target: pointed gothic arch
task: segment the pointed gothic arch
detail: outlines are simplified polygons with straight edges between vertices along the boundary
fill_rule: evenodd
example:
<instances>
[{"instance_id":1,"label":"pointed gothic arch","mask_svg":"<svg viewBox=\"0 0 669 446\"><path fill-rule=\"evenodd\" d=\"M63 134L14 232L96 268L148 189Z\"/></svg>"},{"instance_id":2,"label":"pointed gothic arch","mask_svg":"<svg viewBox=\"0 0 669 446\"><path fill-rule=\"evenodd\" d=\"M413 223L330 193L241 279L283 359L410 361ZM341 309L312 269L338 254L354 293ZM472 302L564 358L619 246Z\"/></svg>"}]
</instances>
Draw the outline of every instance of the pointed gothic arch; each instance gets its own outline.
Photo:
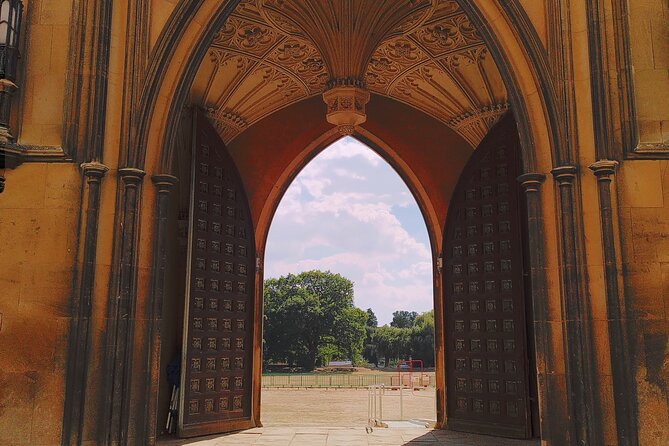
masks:
<instances>
[{"instance_id":1,"label":"pointed gothic arch","mask_svg":"<svg viewBox=\"0 0 669 446\"><path fill-rule=\"evenodd\" d=\"M210 42L238 3L232 0L221 5L211 0L182 0L177 6L159 40L149 66L149 73L142 95L136 150L127 154L125 160L128 165L140 167L152 175L171 174L175 146L173 142L178 126L179 117L186 103L190 87ZM504 79L518 127L525 174L530 174L524 183L538 185L544 180L542 175L533 176L533 172L548 173L556 161L564 158L559 155L560 120L550 88L544 80L548 79L542 55L531 42L536 37L524 17L519 17L519 12L496 1L459 2L478 26ZM402 163L382 141L370 133L358 135L385 155L407 183L423 209L431 239L441 241L443 224L430 208L418 181L412 177L410 165ZM543 278L546 262L544 251L545 237L534 236L531 267L537 286L534 299L545 300L546 289ZM275 191L275 195L262 210L255 221L258 247L263 249L271 216L281 194ZM319 142L294 159L281 180L285 185L314 151L332 136L324 132ZM439 425L444 426L445 375L443 369L437 374ZM539 195L534 193L533 220L530 230L540 233L544 230ZM258 383L253 398L253 417L259 426L260 420L260 392ZM435 276L435 309L441 309L442 285L440 275ZM438 334L437 363L444 364L444 332ZM437 268L441 244L433 244L434 263ZM261 288L256 286L256 301L263 298ZM252 377L259 383L260 370L257 366ZM439 325L443 324L443 314L435 314ZM551 191L542 193L549 198L553 195ZM263 283L261 273L256 283ZM535 187L528 192L539 192Z\"/></svg>"}]
</instances>

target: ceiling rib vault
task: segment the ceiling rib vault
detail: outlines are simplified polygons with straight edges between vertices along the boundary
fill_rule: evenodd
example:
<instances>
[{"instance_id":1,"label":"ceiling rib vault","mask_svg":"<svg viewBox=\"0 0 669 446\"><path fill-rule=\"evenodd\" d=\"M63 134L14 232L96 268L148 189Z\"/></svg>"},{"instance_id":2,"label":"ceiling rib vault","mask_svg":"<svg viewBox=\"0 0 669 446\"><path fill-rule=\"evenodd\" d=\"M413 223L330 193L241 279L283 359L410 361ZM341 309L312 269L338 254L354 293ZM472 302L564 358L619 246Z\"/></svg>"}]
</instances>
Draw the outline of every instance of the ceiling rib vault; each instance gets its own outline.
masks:
<instances>
[{"instance_id":1,"label":"ceiling rib vault","mask_svg":"<svg viewBox=\"0 0 669 446\"><path fill-rule=\"evenodd\" d=\"M322 94L344 78L352 78L367 91L403 102L437 119L457 132L475 148L489 130L508 109L507 93L498 70L482 38L455 0L401 0L389 2L374 0L243 0L214 39L200 68L191 92L193 102L205 108L224 141L228 143L256 122L274 112L301 100Z\"/></svg>"}]
</instances>

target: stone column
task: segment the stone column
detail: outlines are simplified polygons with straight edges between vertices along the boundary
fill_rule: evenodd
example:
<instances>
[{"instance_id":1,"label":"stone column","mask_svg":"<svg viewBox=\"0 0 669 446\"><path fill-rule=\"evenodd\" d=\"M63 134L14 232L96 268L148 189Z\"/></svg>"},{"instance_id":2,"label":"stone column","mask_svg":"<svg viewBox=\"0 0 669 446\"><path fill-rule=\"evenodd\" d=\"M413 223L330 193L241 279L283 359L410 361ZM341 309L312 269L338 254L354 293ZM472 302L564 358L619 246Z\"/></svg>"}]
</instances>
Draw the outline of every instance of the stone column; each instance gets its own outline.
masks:
<instances>
[{"instance_id":1,"label":"stone column","mask_svg":"<svg viewBox=\"0 0 669 446\"><path fill-rule=\"evenodd\" d=\"M536 173L528 173L518 177L526 195L527 211L528 250L530 267L531 295L533 314L533 331L535 348L537 383L539 390L539 411L541 434L541 438L557 442L560 434L560 429L552 429L555 419L547 416L551 411L551 387L547 380L549 365L552 356L551 352L550 333L548 325L548 295L546 281L546 271L544 251L544 236L541 209L541 198L540 189L545 180L545 175Z\"/></svg>"},{"instance_id":2,"label":"stone column","mask_svg":"<svg viewBox=\"0 0 669 446\"><path fill-rule=\"evenodd\" d=\"M114 269L112 270L106 329L107 340L106 345L104 373L106 377L102 404L106 405L102 411L101 428L99 434L98 444L103 445L111 444L122 446L128 445L128 430L130 411L133 345L135 325L137 266L138 215L142 181L145 174L142 170L134 168L123 168L118 171L120 205L118 213L113 260Z\"/></svg>"},{"instance_id":3,"label":"stone column","mask_svg":"<svg viewBox=\"0 0 669 446\"><path fill-rule=\"evenodd\" d=\"M264 259L260 253L255 258L256 265L255 272L255 298L254 313L253 346L252 399L252 411L251 415L256 427L263 427L260 419L261 409L262 369L263 335L264 294Z\"/></svg>"},{"instance_id":4,"label":"stone column","mask_svg":"<svg viewBox=\"0 0 669 446\"><path fill-rule=\"evenodd\" d=\"M145 420L145 436L146 444L154 445L156 440L157 412L159 393L161 342L161 330L165 285L168 262L168 223L172 192L178 180L175 176L167 175L156 175L151 178L157 191L154 242L154 251L152 269L152 295L148 304L147 317L149 321L149 326L148 330L150 346L148 354L148 370L145 389L147 394Z\"/></svg>"},{"instance_id":5,"label":"stone column","mask_svg":"<svg viewBox=\"0 0 669 446\"><path fill-rule=\"evenodd\" d=\"M72 320L68 344L68 365L66 379L66 385L65 404L62 428L62 445L81 445L84 420L84 406L86 398L86 389L88 373L89 351L91 341L89 332L92 303L92 298L94 286L101 187L101 181L110 168L98 162L90 162L81 165L88 197L83 226L83 250L79 292L73 296L72 309Z\"/></svg>"},{"instance_id":6,"label":"stone column","mask_svg":"<svg viewBox=\"0 0 669 446\"><path fill-rule=\"evenodd\" d=\"M624 297L620 295L618 280L618 260L616 251L611 186L618 162L609 160L601 160L589 166L597 178L602 236L602 245L604 257L604 269L606 292L607 312L611 365L618 444L622 446L638 445L638 439L636 389L636 382L632 370L632 355L630 349L629 335L626 324L626 315Z\"/></svg>"},{"instance_id":7,"label":"stone column","mask_svg":"<svg viewBox=\"0 0 669 446\"><path fill-rule=\"evenodd\" d=\"M591 334L589 315L589 301L581 270L582 254L576 202L576 190L577 168L573 166L562 166L551 170L559 189L559 208L561 252L561 278L563 293L563 306L564 348L566 353L567 399L571 424L571 440L568 444L587 445L602 444L601 419L597 402L598 392Z\"/></svg>"}]
</instances>

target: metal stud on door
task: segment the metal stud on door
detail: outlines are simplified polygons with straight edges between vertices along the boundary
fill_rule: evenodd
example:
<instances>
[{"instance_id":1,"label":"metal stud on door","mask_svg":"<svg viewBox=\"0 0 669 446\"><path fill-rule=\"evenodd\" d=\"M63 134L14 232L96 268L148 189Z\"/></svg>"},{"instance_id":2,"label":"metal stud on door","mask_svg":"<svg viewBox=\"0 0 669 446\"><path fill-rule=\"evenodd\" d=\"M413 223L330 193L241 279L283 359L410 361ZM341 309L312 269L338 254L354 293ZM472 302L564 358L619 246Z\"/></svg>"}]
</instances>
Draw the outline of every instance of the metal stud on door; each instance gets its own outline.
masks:
<instances>
[{"instance_id":1,"label":"metal stud on door","mask_svg":"<svg viewBox=\"0 0 669 446\"><path fill-rule=\"evenodd\" d=\"M225 146L209 123L201 116L197 116L194 131L188 270L184 327L180 406L178 432L179 437L190 437L243 429L254 426L251 417L252 368L253 304L255 285L255 246L248 202L239 173Z\"/></svg>"}]
</instances>

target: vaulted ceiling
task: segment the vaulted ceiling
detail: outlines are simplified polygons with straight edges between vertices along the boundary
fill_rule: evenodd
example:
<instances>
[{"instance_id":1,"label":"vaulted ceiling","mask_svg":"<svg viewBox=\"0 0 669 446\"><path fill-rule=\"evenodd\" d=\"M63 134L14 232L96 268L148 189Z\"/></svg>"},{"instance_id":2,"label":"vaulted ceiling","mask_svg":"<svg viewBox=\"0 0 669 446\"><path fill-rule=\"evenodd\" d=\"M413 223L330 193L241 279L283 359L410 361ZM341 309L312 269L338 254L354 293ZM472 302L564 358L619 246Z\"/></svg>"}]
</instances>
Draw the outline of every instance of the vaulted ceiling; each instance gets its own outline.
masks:
<instances>
[{"instance_id":1,"label":"vaulted ceiling","mask_svg":"<svg viewBox=\"0 0 669 446\"><path fill-rule=\"evenodd\" d=\"M475 148L508 107L506 91L498 70L478 32L455 0L399 0L388 2L373 0L243 0L214 39L202 64L191 92L193 102L204 107L226 143L264 117L295 102L323 93L332 79L340 79L349 70L362 70L361 80L369 91L403 102L434 117L457 132ZM352 38L342 39L342 33L351 33Z\"/></svg>"}]
</instances>

